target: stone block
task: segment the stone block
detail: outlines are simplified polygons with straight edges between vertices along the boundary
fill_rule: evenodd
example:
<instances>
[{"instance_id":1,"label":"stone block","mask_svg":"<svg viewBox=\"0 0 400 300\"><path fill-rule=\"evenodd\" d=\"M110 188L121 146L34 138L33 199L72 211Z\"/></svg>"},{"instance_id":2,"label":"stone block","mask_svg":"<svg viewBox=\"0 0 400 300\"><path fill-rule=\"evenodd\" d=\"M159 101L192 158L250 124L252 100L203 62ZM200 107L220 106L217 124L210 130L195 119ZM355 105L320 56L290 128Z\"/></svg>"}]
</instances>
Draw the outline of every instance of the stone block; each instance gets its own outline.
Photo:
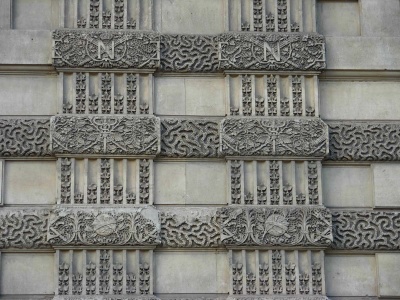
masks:
<instances>
[{"instance_id":1,"label":"stone block","mask_svg":"<svg viewBox=\"0 0 400 300\"><path fill-rule=\"evenodd\" d=\"M359 3L355 1L344 1L337 0L333 1L317 1L317 10L316 14L317 20L317 32L318 32L326 36L356 36L360 35L360 14Z\"/></svg>"},{"instance_id":2,"label":"stone block","mask_svg":"<svg viewBox=\"0 0 400 300\"><path fill-rule=\"evenodd\" d=\"M155 252L154 263L155 267L154 286L154 293L228 293L229 279L229 268L227 252L210 252L206 251L202 252Z\"/></svg>"},{"instance_id":3,"label":"stone block","mask_svg":"<svg viewBox=\"0 0 400 300\"><path fill-rule=\"evenodd\" d=\"M376 253L378 268L378 279L379 297L400 297L400 290L399 286L400 280L400 275L399 271L400 267L400 253Z\"/></svg>"},{"instance_id":4,"label":"stone block","mask_svg":"<svg viewBox=\"0 0 400 300\"><path fill-rule=\"evenodd\" d=\"M51 64L51 57L52 45L51 32L46 30L0 30L0 40L5 42L0 43L0 64L37 64L42 65ZM48 89L40 89L45 91Z\"/></svg>"},{"instance_id":5,"label":"stone block","mask_svg":"<svg viewBox=\"0 0 400 300\"><path fill-rule=\"evenodd\" d=\"M226 167L224 162L155 162L155 204L186 204L190 205L209 204L226 204Z\"/></svg>"},{"instance_id":6,"label":"stone block","mask_svg":"<svg viewBox=\"0 0 400 300\"><path fill-rule=\"evenodd\" d=\"M34 29L45 29L49 30L55 27L58 27L58 2L51 0L12 0L12 15L13 29L25 29L29 30Z\"/></svg>"},{"instance_id":7,"label":"stone block","mask_svg":"<svg viewBox=\"0 0 400 300\"><path fill-rule=\"evenodd\" d=\"M375 0L360 0L359 3L361 10L360 14L361 24L361 30L362 36L377 36L381 37L386 36L400 36L400 5L399 1L395 0L387 0L383 1Z\"/></svg>"},{"instance_id":8,"label":"stone block","mask_svg":"<svg viewBox=\"0 0 400 300\"><path fill-rule=\"evenodd\" d=\"M57 113L57 76L26 76L8 75L6 76L0 76L0 83L1 115L53 115ZM0 55L0 57L6 57L6 55Z\"/></svg>"},{"instance_id":9,"label":"stone block","mask_svg":"<svg viewBox=\"0 0 400 300\"><path fill-rule=\"evenodd\" d=\"M155 110L157 114L164 115L196 115L225 116L225 82L223 77L164 77L155 77Z\"/></svg>"},{"instance_id":10,"label":"stone block","mask_svg":"<svg viewBox=\"0 0 400 300\"><path fill-rule=\"evenodd\" d=\"M1 258L1 273L0 286L2 295L13 294L17 294L21 295L26 294L30 295L35 294L54 294L54 253L2 253Z\"/></svg>"},{"instance_id":11,"label":"stone block","mask_svg":"<svg viewBox=\"0 0 400 300\"><path fill-rule=\"evenodd\" d=\"M327 294L328 297L341 296L351 297L362 296L377 296L376 264L374 255L362 255L358 256L352 255L325 255L325 275Z\"/></svg>"},{"instance_id":12,"label":"stone block","mask_svg":"<svg viewBox=\"0 0 400 300\"><path fill-rule=\"evenodd\" d=\"M400 48L400 38L396 37L328 37L326 39L326 61L327 69L334 70L396 70L400 69L400 51L397 50ZM323 98L320 94L320 99L324 99Z\"/></svg>"},{"instance_id":13,"label":"stone block","mask_svg":"<svg viewBox=\"0 0 400 300\"><path fill-rule=\"evenodd\" d=\"M321 118L325 120L369 120L373 119L390 120L396 120L400 114L400 106L398 102L400 91L400 85L396 82L363 82L355 81L351 82L339 81L321 81L319 86L320 94L320 110Z\"/></svg>"},{"instance_id":14,"label":"stone block","mask_svg":"<svg viewBox=\"0 0 400 300\"><path fill-rule=\"evenodd\" d=\"M224 9L224 1L208 0L199 1L197 0L172 0L168 1L158 0L156 4L160 9L159 15L156 19L156 30L165 33L180 33L203 34L209 34L220 33L225 30Z\"/></svg>"},{"instance_id":15,"label":"stone block","mask_svg":"<svg viewBox=\"0 0 400 300\"><path fill-rule=\"evenodd\" d=\"M372 207L373 205L372 192L373 194L372 185L372 174L370 166L330 166L324 165L322 169L323 201L327 207Z\"/></svg>"},{"instance_id":16,"label":"stone block","mask_svg":"<svg viewBox=\"0 0 400 300\"><path fill-rule=\"evenodd\" d=\"M26 205L37 204L55 204L56 200L56 183L57 179L56 170L56 161L6 161L5 165L4 190L4 204L22 204Z\"/></svg>"},{"instance_id":17,"label":"stone block","mask_svg":"<svg viewBox=\"0 0 400 300\"><path fill-rule=\"evenodd\" d=\"M386 164L388 163L373 163L372 167L374 179L374 187L375 207L400 207L400 163Z\"/></svg>"}]
</instances>

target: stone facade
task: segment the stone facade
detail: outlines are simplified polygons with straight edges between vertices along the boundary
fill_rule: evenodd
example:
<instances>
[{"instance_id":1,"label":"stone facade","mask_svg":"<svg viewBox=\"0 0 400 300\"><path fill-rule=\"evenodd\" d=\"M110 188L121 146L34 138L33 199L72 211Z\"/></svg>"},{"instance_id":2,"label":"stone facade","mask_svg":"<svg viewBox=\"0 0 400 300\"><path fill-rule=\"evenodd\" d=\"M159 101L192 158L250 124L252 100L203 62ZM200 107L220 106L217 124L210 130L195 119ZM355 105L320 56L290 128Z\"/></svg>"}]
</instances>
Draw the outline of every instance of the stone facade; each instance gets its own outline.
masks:
<instances>
[{"instance_id":1,"label":"stone facade","mask_svg":"<svg viewBox=\"0 0 400 300\"><path fill-rule=\"evenodd\" d=\"M349 300L399 298L400 238L400 148L399 89L400 5L397 0L98 0L2 0L0 4L0 218L0 299L28 299L87 300L154 299Z\"/></svg>"}]
</instances>

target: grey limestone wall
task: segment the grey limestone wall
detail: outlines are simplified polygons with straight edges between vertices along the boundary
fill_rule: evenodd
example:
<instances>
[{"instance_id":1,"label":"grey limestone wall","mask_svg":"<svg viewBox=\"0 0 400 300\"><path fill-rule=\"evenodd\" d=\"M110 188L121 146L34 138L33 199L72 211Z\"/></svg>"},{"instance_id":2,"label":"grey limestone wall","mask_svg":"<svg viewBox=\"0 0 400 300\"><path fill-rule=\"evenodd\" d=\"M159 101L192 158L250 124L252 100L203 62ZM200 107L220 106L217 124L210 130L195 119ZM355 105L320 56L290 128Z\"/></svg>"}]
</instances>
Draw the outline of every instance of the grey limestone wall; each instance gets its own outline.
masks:
<instances>
[{"instance_id":1,"label":"grey limestone wall","mask_svg":"<svg viewBox=\"0 0 400 300\"><path fill-rule=\"evenodd\" d=\"M1 0L0 9L0 299L172 299L233 299L348 300L400 298L400 145L400 50L400 4L397 0Z\"/></svg>"}]
</instances>

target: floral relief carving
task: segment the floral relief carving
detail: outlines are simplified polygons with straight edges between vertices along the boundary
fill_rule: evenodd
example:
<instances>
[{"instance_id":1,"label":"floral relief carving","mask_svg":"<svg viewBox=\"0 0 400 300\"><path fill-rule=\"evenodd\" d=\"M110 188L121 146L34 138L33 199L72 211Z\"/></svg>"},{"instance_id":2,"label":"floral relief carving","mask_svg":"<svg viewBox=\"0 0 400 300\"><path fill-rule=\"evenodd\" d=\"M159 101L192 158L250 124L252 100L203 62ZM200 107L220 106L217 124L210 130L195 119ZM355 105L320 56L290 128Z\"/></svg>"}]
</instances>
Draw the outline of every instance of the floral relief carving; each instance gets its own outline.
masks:
<instances>
[{"instance_id":1,"label":"floral relief carving","mask_svg":"<svg viewBox=\"0 0 400 300\"><path fill-rule=\"evenodd\" d=\"M259 118L255 117L241 118L230 117L224 119L221 123L220 133L221 143L221 151L228 156L232 155L251 156L314 156L324 157L327 153L328 149L328 132L326 124L319 119L289 118Z\"/></svg>"},{"instance_id":2,"label":"floral relief carving","mask_svg":"<svg viewBox=\"0 0 400 300\"><path fill-rule=\"evenodd\" d=\"M82 154L118 154L141 155L155 155L159 152L160 144L160 123L159 118L155 117L113 116L75 116L59 115L51 118L51 128L52 152L59 154L67 153Z\"/></svg>"}]
</instances>

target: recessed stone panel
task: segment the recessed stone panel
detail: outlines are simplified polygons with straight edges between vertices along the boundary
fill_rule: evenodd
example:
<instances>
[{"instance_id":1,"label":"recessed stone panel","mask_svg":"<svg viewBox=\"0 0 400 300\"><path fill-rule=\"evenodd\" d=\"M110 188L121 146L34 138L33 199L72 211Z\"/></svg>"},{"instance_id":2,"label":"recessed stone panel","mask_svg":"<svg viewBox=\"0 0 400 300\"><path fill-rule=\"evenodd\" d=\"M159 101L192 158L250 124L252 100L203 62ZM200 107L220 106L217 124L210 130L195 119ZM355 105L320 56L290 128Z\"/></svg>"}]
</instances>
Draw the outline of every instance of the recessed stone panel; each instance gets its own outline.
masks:
<instances>
[{"instance_id":1,"label":"recessed stone panel","mask_svg":"<svg viewBox=\"0 0 400 300\"><path fill-rule=\"evenodd\" d=\"M390 164L384 163L373 163L372 167L374 178L374 187L375 207L400 207L400 163L394 163Z\"/></svg>"},{"instance_id":2,"label":"recessed stone panel","mask_svg":"<svg viewBox=\"0 0 400 300\"><path fill-rule=\"evenodd\" d=\"M399 281L400 283L400 275L399 271L400 267L400 253L376 253L378 268L379 292L379 297L400 297Z\"/></svg>"}]
</instances>

